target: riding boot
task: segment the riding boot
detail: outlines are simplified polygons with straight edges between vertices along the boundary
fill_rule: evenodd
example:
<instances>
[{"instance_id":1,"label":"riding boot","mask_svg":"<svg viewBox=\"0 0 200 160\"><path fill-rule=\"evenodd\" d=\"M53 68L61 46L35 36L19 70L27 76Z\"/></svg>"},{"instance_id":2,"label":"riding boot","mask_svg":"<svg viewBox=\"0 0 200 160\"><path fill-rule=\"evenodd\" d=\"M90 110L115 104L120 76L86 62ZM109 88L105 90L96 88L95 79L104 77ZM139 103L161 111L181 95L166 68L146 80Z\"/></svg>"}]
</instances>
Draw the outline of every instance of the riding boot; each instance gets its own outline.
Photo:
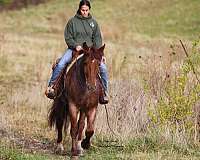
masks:
<instances>
[{"instance_id":1,"label":"riding boot","mask_svg":"<svg viewBox=\"0 0 200 160\"><path fill-rule=\"evenodd\" d=\"M105 90L104 93L103 92L99 98L99 103L102 104L108 104L109 100L108 94Z\"/></svg>"}]
</instances>

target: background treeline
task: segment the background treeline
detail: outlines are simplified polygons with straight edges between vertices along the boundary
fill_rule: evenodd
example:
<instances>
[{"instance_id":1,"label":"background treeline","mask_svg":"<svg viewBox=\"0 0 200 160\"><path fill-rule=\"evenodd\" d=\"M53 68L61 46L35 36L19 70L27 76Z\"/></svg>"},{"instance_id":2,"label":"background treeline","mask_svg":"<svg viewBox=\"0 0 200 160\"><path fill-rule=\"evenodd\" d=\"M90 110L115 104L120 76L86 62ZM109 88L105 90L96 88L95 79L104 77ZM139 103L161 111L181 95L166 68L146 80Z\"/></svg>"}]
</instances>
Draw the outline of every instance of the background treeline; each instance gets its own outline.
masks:
<instances>
[{"instance_id":1,"label":"background treeline","mask_svg":"<svg viewBox=\"0 0 200 160\"><path fill-rule=\"evenodd\" d=\"M6 9L6 10L8 9L10 10L15 9L19 9L24 7L28 7L28 5L37 5L41 3L43 3L49 0L0 0L0 11L2 11Z\"/></svg>"}]
</instances>

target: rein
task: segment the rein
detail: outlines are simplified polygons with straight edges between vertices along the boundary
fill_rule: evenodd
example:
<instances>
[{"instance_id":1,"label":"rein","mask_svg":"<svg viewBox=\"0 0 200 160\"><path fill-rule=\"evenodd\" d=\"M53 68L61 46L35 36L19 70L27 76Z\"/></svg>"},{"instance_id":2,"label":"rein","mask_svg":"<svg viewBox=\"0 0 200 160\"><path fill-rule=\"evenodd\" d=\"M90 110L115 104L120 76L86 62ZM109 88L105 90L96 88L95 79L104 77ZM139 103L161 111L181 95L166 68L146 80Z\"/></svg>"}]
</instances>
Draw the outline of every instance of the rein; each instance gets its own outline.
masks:
<instances>
[{"instance_id":1,"label":"rein","mask_svg":"<svg viewBox=\"0 0 200 160\"><path fill-rule=\"evenodd\" d=\"M116 134L111 127L109 121L109 117L107 107L105 103L104 108L105 106L106 115L107 123L110 130L115 136L119 137L120 136Z\"/></svg>"},{"instance_id":2,"label":"rein","mask_svg":"<svg viewBox=\"0 0 200 160\"><path fill-rule=\"evenodd\" d=\"M83 57L84 54L81 54L73 60L69 65L67 68L66 73L67 74L74 64L82 57Z\"/></svg>"},{"instance_id":3,"label":"rein","mask_svg":"<svg viewBox=\"0 0 200 160\"><path fill-rule=\"evenodd\" d=\"M111 127L109 122L109 118L108 111L106 104L104 104L105 109L106 113L106 115L107 123L108 127L110 130L115 136L120 138L120 136L114 132L114 131ZM104 84L102 83L102 79L100 75L98 73L98 76L103 87L105 88Z\"/></svg>"}]
</instances>

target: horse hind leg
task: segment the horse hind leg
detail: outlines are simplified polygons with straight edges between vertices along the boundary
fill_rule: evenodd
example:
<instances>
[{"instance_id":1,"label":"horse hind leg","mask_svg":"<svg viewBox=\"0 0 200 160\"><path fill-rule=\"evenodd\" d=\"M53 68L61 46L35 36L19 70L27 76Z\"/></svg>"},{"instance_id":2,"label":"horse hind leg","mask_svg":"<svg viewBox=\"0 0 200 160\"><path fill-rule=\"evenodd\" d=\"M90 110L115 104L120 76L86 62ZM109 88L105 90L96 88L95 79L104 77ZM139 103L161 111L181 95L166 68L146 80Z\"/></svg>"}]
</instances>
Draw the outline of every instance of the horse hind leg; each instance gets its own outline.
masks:
<instances>
[{"instance_id":1,"label":"horse hind leg","mask_svg":"<svg viewBox=\"0 0 200 160\"><path fill-rule=\"evenodd\" d=\"M60 155L64 154L64 148L62 142L62 138L63 140L62 135L63 123L62 119L61 121L57 121L56 123L57 129L57 145L55 151L56 154L62 154Z\"/></svg>"},{"instance_id":2,"label":"horse hind leg","mask_svg":"<svg viewBox=\"0 0 200 160\"><path fill-rule=\"evenodd\" d=\"M96 116L96 107L93 108L86 113L87 119L87 128L85 134L86 137L85 138L81 143L82 148L85 149L89 149L91 145L91 137L93 136L94 132L94 123Z\"/></svg>"},{"instance_id":3,"label":"horse hind leg","mask_svg":"<svg viewBox=\"0 0 200 160\"><path fill-rule=\"evenodd\" d=\"M67 107L68 108L67 104L62 101L60 101L60 105L57 107L60 107L59 111L58 109L57 112L56 122L57 134L57 147L55 151L58 155L59 154L63 155L64 153L64 149L62 141L63 141L63 127L65 132L66 131L69 125L68 116L68 111ZM61 107L62 106L64 107Z\"/></svg>"},{"instance_id":4,"label":"horse hind leg","mask_svg":"<svg viewBox=\"0 0 200 160\"><path fill-rule=\"evenodd\" d=\"M55 125L57 132L57 145L54 151L54 152L62 154L64 149L62 143L62 132L64 124L66 124L67 120L68 110L68 105L65 100L64 102L61 96L60 98L54 100L53 104L49 111L48 119L49 125L51 128Z\"/></svg>"}]
</instances>

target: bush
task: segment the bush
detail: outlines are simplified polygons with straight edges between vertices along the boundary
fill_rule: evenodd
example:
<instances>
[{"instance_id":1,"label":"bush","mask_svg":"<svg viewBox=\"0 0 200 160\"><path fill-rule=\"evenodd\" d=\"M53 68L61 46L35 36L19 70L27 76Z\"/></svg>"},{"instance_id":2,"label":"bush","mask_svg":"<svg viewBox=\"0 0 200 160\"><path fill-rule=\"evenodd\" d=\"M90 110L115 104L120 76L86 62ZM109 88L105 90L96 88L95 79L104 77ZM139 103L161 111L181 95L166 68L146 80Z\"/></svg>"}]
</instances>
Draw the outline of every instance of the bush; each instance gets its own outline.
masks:
<instances>
[{"instance_id":1,"label":"bush","mask_svg":"<svg viewBox=\"0 0 200 160\"><path fill-rule=\"evenodd\" d=\"M11 3L13 0L0 0L0 5L3 5Z\"/></svg>"},{"instance_id":2,"label":"bush","mask_svg":"<svg viewBox=\"0 0 200 160\"><path fill-rule=\"evenodd\" d=\"M193 42L192 50L189 56L186 57L181 65L180 64L179 72L177 73L167 81L165 82L161 96L158 99L156 106L153 111L152 108L149 112L149 115L153 123L163 126L168 125L173 128L179 126L184 126L184 128L189 130L194 129L195 123L194 125L193 116L194 115L193 108L194 106L200 98L199 99L200 87L200 82L198 77L200 76L199 72L198 72L200 68L200 40Z\"/></svg>"}]
</instances>

